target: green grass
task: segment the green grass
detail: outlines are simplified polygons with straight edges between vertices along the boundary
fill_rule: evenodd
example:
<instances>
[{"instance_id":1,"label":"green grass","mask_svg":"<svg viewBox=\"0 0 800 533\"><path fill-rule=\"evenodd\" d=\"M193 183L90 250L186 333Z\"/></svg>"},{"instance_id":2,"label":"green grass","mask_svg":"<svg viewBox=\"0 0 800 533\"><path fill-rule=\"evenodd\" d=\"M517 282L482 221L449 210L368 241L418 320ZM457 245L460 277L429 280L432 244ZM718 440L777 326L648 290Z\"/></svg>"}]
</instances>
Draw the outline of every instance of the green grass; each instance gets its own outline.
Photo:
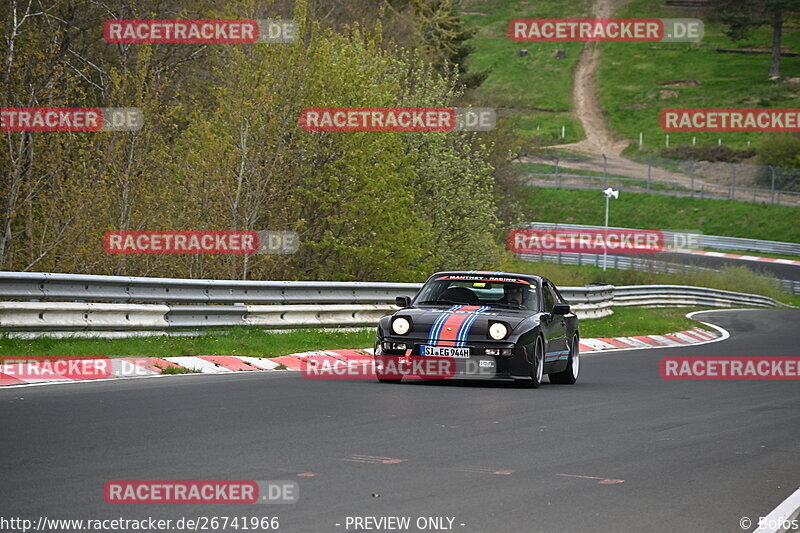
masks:
<instances>
[{"instance_id":1,"label":"green grass","mask_svg":"<svg viewBox=\"0 0 800 533\"><path fill-rule=\"evenodd\" d=\"M27 355L92 356L148 356L159 357L189 355L242 355L270 357L317 349L358 348L371 347L374 341L373 330L354 332L330 332L315 330L306 330L288 333L267 333L257 328L235 328L228 333L194 337L163 337L103 340L99 339L39 339L27 340L0 338L0 357ZM586 337L605 337L668 333L688 329L698 324L682 317L688 310L615 308L615 315L601 319L581 321L581 336ZM188 369L169 367L162 370L162 374L176 374L197 372Z\"/></svg>"},{"instance_id":2,"label":"green grass","mask_svg":"<svg viewBox=\"0 0 800 533\"><path fill-rule=\"evenodd\" d=\"M539 0L532 2L521 0L463 0L464 24L477 30L475 35L469 42L476 48L467 61L471 71L492 70L487 79L475 92L475 97L500 110L498 114L509 118L515 130L532 145L539 145L574 142L583 138L583 132L578 122L569 114L571 110L572 71L582 48L582 43L516 43L508 37L508 22L515 18L535 18L558 17L568 13L572 16L588 15L590 0ZM555 59L557 49L567 53L564 59ZM518 52L523 49L528 49L528 56L519 57ZM561 138L561 126L566 126L565 138ZM484 14L469 14L476 11Z\"/></svg>"},{"instance_id":3,"label":"green grass","mask_svg":"<svg viewBox=\"0 0 800 533\"><path fill-rule=\"evenodd\" d=\"M616 307L612 316L594 320L581 320L579 326L581 338L612 337L670 333L684 331L699 326L698 322L684 317L688 313L702 308L638 308Z\"/></svg>"},{"instance_id":4,"label":"green grass","mask_svg":"<svg viewBox=\"0 0 800 533\"><path fill-rule=\"evenodd\" d=\"M665 146L665 133L659 127L660 109L671 107L696 108L795 108L800 94L800 86L767 80L770 62L769 54L749 55L718 53L717 48L732 49L757 46L770 48L772 36L771 30L761 27L746 41L734 42L724 35L722 25L704 19L705 33L703 41L698 43L604 43L602 63L598 73L599 97L610 128L625 138L638 140L639 131L644 133L644 149L657 149ZM725 145L735 148L747 148L747 140L756 145L763 133L682 133L672 132L669 145L690 144L694 135L698 144L716 144L719 137ZM668 18L697 17L695 12L663 8L664 0L637 0L615 13L614 17L657 17ZM781 73L783 77L800 77L800 57L781 57ZM786 28L784 32L782 46L790 51L800 52L800 31ZM694 79L700 85L666 86L661 84ZM638 151L638 145L628 147L629 154Z\"/></svg>"},{"instance_id":5,"label":"green grass","mask_svg":"<svg viewBox=\"0 0 800 533\"><path fill-rule=\"evenodd\" d=\"M795 207L692 198L683 198L641 193L623 192L618 199L612 201L609 222L611 226L645 229L674 230L698 230L704 234L730 236L800 243L800 210ZM525 216L528 221L535 221L599 225L604 224L605 204L599 190L572 190L549 188L527 187L519 194L526 199Z\"/></svg>"},{"instance_id":6,"label":"green grass","mask_svg":"<svg viewBox=\"0 0 800 533\"><path fill-rule=\"evenodd\" d=\"M183 374L198 373L202 373L202 371L183 367L173 366L168 366L162 368L157 365L155 366L161 369L160 374Z\"/></svg>"},{"instance_id":7,"label":"green grass","mask_svg":"<svg viewBox=\"0 0 800 533\"><path fill-rule=\"evenodd\" d=\"M221 355L240 355L262 357L272 357L310 350L371 347L374 341L373 330L355 331L326 331L314 329L302 330L286 333L271 333L259 328L235 328L224 334L212 334L193 337L162 337L115 339L52 339L48 338L28 339L17 339L0 337L0 357L15 355L96 355L113 357L140 356L166 357L171 356Z\"/></svg>"}]
</instances>

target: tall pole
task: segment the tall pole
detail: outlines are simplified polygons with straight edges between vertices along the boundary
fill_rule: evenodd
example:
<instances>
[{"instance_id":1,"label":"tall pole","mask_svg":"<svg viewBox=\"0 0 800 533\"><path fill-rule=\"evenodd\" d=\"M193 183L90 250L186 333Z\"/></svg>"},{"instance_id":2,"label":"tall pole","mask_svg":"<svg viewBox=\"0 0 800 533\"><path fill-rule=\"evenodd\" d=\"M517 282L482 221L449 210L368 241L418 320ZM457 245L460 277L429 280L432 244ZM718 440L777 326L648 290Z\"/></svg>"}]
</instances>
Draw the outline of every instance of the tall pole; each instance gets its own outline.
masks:
<instances>
[{"instance_id":1,"label":"tall pole","mask_svg":"<svg viewBox=\"0 0 800 533\"><path fill-rule=\"evenodd\" d=\"M606 195L606 200L605 223L604 248L603 265L603 271L606 272L607 262L607 238L608 234L609 212L609 203L610 199L609 195Z\"/></svg>"}]
</instances>

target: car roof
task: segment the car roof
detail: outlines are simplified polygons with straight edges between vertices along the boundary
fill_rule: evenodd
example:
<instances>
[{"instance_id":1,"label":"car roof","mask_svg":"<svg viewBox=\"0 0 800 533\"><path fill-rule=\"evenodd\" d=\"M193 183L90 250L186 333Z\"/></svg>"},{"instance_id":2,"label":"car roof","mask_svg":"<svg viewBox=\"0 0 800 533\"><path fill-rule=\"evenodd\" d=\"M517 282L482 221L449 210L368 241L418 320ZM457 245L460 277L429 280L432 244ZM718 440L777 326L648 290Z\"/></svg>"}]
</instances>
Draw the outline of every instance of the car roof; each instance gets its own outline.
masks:
<instances>
[{"instance_id":1,"label":"car roof","mask_svg":"<svg viewBox=\"0 0 800 533\"><path fill-rule=\"evenodd\" d=\"M437 276L450 275L459 275L457 276L474 275L477 277L513 277L536 282L540 284L544 281L550 281L545 278L535 275L509 272L495 271L443 271L432 274L429 278L429 280Z\"/></svg>"}]
</instances>

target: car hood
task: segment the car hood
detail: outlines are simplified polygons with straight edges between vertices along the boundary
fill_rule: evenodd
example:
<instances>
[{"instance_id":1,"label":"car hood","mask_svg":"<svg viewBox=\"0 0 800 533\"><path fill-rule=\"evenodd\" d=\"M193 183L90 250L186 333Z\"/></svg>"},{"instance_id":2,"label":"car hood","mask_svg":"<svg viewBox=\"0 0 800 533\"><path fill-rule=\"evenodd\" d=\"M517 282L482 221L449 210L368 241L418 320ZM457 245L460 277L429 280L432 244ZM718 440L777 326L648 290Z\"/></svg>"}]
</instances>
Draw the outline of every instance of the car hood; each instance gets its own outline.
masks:
<instances>
[{"instance_id":1,"label":"car hood","mask_svg":"<svg viewBox=\"0 0 800 533\"><path fill-rule=\"evenodd\" d=\"M522 321L535 315L533 311L469 306L435 307L422 306L401 309L394 315L410 318L412 325L411 337L416 338L429 338L434 327L438 324L440 328L445 325L458 328L463 324L467 324L469 336L484 336L488 330L490 321L500 321L506 323L512 332Z\"/></svg>"}]
</instances>

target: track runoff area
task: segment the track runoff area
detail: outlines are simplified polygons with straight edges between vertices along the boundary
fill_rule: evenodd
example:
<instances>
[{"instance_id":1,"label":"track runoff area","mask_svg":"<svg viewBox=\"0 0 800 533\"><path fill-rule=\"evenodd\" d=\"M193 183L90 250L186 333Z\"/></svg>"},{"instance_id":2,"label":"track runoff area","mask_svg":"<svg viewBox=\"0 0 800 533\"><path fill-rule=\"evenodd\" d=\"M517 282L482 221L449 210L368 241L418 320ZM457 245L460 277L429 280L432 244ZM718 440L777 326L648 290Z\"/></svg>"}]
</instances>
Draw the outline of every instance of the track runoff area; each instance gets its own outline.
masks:
<instances>
[{"instance_id":1,"label":"track runoff area","mask_svg":"<svg viewBox=\"0 0 800 533\"><path fill-rule=\"evenodd\" d=\"M147 528L177 531L214 526L215 531L257 530L310 531L754 531L760 526L794 525L792 514L798 505L800 414L796 379L667 379L661 375L664 359L769 356L790 359L800 356L794 334L797 310L702 311L693 317L720 332L717 342L650 349L607 350L583 357L580 380L572 386L545 384L535 390L479 381L410 381L391 386L370 380L308 380L299 372L242 372L0 389L0 447L20 452L0 455L3 531L33 531L41 519L51 531L79 530L54 520L95 520L92 530L133 530L134 521L154 520Z\"/></svg>"}]
</instances>

